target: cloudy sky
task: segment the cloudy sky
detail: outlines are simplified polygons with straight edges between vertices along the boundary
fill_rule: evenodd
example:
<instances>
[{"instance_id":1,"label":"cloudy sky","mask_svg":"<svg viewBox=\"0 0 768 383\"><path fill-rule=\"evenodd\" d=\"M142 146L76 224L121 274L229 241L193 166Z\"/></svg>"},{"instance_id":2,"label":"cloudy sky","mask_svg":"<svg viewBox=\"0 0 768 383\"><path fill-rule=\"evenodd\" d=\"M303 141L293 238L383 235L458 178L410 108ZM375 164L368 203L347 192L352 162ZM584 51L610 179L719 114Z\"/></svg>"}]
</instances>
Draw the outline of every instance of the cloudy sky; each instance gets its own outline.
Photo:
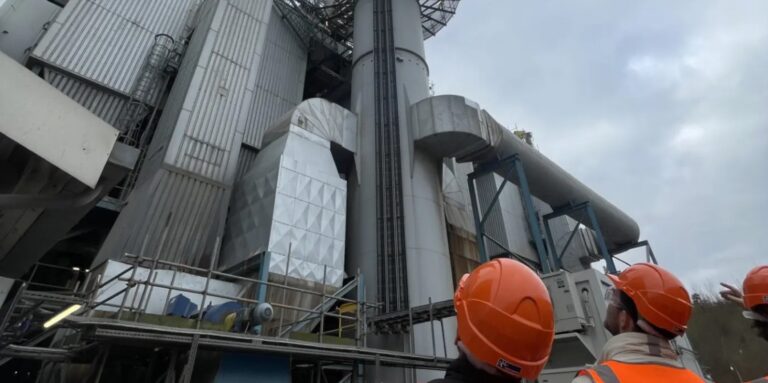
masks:
<instances>
[{"instance_id":1,"label":"cloudy sky","mask_svg":"<svg viewBox=\"0 0 768 383\"><path fill-rule=\"evenodd\" d=\"M768 121L768 1L541 1L478 0L463 1L449 25L425 45L437 94L461 94L476 101L500 122L532 131L538 149L635 218L662 263L695 289L706 288L720 280L739 281L752 266L768 263Z\"/></svg>"}]
</instances>

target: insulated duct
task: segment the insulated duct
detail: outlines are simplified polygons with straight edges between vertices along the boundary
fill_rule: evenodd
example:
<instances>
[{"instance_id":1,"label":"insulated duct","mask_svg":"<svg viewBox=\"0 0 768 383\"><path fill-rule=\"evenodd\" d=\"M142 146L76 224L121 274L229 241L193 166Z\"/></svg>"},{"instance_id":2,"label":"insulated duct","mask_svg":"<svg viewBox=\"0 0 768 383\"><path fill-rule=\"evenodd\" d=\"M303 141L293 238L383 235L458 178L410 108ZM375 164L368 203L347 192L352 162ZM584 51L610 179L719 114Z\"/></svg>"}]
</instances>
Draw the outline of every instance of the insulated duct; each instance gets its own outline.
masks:
<instances>
[{"instance_id":1,"label":"insulated duct","mask_svg":"<svg viewBox=\"0 0 768 383\"><path fill-rule=\"evenodd\" d=\"M321 98L312 98L303 101L284 115L265 133L261 146L262 148L287 133L292 125L303 129L326 139L330 142L335 143L352 153L357 153L357 118L353 113L338 105Z\"/></svg>"},{"instance_id":2,"label":"insulated duct","mask_svg":"<svg viewBox=\"0 0 768 383\"><path fill-rule=\"evenodd\" d=\"M484 110L475 103L461 96L443 95L424 99L411 106L410 112L411 124L414 130L414 141L416 145L436 158L455 157L460 162L471 162L481 164L517 155L522 163L532 194L556 209L567 205L589 201L593 207L609 250L614 250L626 245L636 243L639 237L639 229L637 223L625 213L571 175L545 156L521 140L497 122ZM502 169L497 173L515 184L520 184L514 172L507 172ZM584 224L590 226L589 220L585 220ZM573 216L577 221L580 217Z\"/></svg>"}]
</instances>

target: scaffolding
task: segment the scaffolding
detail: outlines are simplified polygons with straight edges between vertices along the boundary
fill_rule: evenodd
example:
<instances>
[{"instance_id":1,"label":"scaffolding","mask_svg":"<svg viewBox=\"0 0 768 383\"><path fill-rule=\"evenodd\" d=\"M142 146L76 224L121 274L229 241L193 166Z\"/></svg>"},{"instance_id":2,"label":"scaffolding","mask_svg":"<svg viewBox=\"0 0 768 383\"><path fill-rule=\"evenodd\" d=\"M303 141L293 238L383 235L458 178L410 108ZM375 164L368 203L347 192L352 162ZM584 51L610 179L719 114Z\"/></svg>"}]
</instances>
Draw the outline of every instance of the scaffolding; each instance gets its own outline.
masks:
<instances>
[{"instance_id":1,"label":"scaffolding","mask_svg":"<svg viewBox=\"0 0 768 383\"><path fill-rule=\"evenodd\" d=\"M328 369L345 371L344 380L355 381L362 378L363 366L369 366L366 376L376 376L380 367L389 366L405 368L444 369L448 366L447 352L433 350L433 356L368 348L366 338L369 334L390 332L397 320L399 331L409 331L412 324L438 320L453 313L451 304L446 302L411 309L410 325L395 317L369 317L368 313L378 308L378 304L365 302L362 277L359 273L334 294L267 281L266 268L269 258L268 252L261 259L254 277L180 264L126 253L122 263L123 269L109 277L106 273L107 261L89 270L80 270L37 263L26 280L20 282L10 305L0 318L0 366L13 358L34 359L44 361L40 373L52 378L63 374L63 366L73 363L89 363L88 381L99 382L112 359L109 355L121 355L126 347L150 350L166 350L167 355L161 364L149 369L146 377L165 382L189 382L194 372L198 349L214 351L289 355L293 361L305 361L318 368L319 374ZM219 323L207 320L208 299L215 298L236 302L248 309L265 302L266 288L319 297L322 303L313 309L273 301L268 303L283 315L291 310L303 314L298 321L287 322L282 318L274 318L273 323L279 323L275 336L265 336L253 322L240 325L240 321ZM186 318L151 313L149 301L160 295L165 314L174 292L200 296L198 313ZM41 323L73 304L83 307L54 327L44 328ZM222 294L211 287L221 281L240 285L252 295ZM202 289L181 285L177 282L182 274L205 278ZM304 337L295 337L302 324L313 321ZM172 274L170 283L157 277L160 271ZM51 272L59 275L58 282L51 281Z\"/></svg>"}]
</instances>

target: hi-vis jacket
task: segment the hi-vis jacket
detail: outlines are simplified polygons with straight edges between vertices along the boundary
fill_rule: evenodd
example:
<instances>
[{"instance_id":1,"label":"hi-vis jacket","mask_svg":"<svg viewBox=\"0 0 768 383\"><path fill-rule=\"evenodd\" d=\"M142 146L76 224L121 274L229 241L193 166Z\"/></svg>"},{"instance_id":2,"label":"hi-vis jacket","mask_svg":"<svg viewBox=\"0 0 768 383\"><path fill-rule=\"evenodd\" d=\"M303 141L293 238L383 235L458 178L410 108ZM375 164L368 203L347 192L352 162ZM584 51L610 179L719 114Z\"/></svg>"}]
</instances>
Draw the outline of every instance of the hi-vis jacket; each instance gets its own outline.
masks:
<instances>
[{"instance_id":1,"label":"hi-vis jacket","mask_svg":"<svg viewBox=\"0 0 768 383\"><path fill-rule=\"evenodd\" d=\"M623 333L613 337L606 343L601 356L595 366L581 371L571 383L629 383L654 381L661 382L692 383L704 383L704 380L689 370L685 369L679 360L677 355L667 340L641 333Z\"/></svg>"}]
</instances>

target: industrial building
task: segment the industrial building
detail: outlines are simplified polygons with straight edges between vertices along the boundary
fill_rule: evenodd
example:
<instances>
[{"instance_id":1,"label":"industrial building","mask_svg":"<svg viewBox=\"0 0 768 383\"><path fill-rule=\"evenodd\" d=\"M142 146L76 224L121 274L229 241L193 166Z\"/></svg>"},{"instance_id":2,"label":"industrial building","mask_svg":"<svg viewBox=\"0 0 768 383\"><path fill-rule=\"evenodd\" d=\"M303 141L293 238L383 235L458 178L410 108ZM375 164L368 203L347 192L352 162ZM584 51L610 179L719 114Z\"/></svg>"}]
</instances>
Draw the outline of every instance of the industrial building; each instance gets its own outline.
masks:
<instances>
[{"instance_id":1,"label":"industrial building","mask_svg":"<svg viewBox=\"0 0 768 383\"><path fill-rule=\"evenodd\" d=\"M459 277L490 257L514 257L538 272L550 290L556 313L555 351L539 382L568 382L581 367L594 361L608 336L602 326L607 279L591 265L599 260L615 273L614 256L644 246L651 262L657 261L634 220L532 147L530 132L513 131L465 96L431 94L423 40L434 37L461 8L459 0L7 0L0 5L0 281L0 374L4 381L88 381L217 382L245 380L282 382L425 381L441 375L455 351L456 324L451 299ZM699 370L689 343L683 337L674 342L687 367Z\"/></svg>"}]
</instances>

